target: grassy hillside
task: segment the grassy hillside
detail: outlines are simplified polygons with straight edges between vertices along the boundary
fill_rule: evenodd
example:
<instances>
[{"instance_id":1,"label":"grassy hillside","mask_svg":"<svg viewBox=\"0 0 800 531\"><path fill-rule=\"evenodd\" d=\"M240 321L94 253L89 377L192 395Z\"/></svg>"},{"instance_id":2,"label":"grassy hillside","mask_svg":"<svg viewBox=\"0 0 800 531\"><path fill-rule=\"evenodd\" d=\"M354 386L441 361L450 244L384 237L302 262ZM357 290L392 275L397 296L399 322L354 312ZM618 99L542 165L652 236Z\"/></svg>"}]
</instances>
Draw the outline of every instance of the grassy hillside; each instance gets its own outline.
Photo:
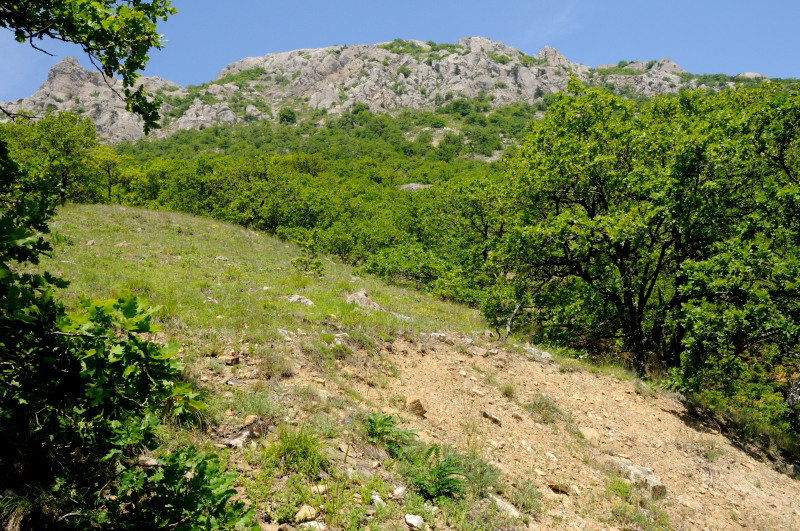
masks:
<instances>
[{"instance_id":1,"label":"grassy hillside","mask_svg":"<svg viewBox=\"0 0 800 531\"><path fill-rule=\"evenodd\" d=\"M65 296L75 305L79 296L112 297L125 288L159 306L157 341L179 341L186 377L205 393L205 428L169 425L161 429L162 446L153 456L192 443L221 455L223 468L238 473L237 498L254 508L262 529L275 530L282 523L338 529L408 529L406 515L421 516L429 528L449 530L564 529L691 529L713 524L713 529L775 529L788 524L797 483L730 443L720 432L692 418L676 399L655 393L623 373L612 375L574 363L541 363L518 346L499 346L484 336L485 326L475 310L439 301L425 294L382 283L325 259L323 276L304 275L291 264L300 254L295 246L237 226L188 215L113 206L69 205L52 222L55 254L41 266L73 281ZM613 467L618 456L653 469L666 485L666 498ZM362 309L346 302L347 295L364 289L386 311ZM697 491L700 471L714 480ZM309 298L314 306L286 299L293 294ZM511 510L490 499L489 493L511 503ZM306 504L308 516L297 516Z\"/></svg>"},{"instance_id":2,"label":"grassy hillside","mask_svg":"<svg viewBox=\"0 0 800 531\"><path fill-rule=\"evenodd\" d=\"M262 345L281 339L277 329L307 328L310 333L322 331L327 321L347 330L361 331L375 338L390 340L399 334L442 328L462 330L467 333L479 333L485 328L476 310L437 301L424 293L389 286L374 279L356 277L352 268L325 259L323 276L305 275L290 262L300 254L297 246L230 224L188 215L113 206L91 206L69 205L52 224L55 251L52 262L43 265L73 281L67 293L72 297L89 294L98 298L115 296L122 290L128 290L162 308L159 314L165 333L186 344L190 351L199 339L206 346L242 341ZM346 295L366 288L370 297L390 311L410 317L406 319L396 317L387 312L367 312L345 301ZM316 304L312 306L287 301L285 296L301 294Z\"/></svg>"}]
</instances>

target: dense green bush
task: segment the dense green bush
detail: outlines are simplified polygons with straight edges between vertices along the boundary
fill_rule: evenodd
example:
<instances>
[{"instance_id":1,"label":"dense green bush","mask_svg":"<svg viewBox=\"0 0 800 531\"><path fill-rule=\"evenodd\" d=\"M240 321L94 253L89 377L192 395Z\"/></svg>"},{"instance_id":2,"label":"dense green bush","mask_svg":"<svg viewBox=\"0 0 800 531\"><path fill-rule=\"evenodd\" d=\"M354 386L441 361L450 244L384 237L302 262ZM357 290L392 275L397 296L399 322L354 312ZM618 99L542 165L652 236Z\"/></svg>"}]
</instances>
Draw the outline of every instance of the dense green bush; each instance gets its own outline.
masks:
<instances>
[{"instance_id":1,"label":"dense green bush","mask_svg":"<svg viewBox=\"0 0 800 531\"><path fill-rule=\"evenodd\" d=\"M213 530L257 530L261 528L253 521L254 511L245 509L242 502L230 502L236 491L233 487L237 475L221 472L218 456L198 453L193 447L160 456L158 466L144 468L132 467L121 470L118 479L109 490L109 496L101 498L100 507L92 516L93 522L102 529L138 531L142 530L171 529L178 531Z\"/></svg>"},{"instance_id":2,"label":"dense green bush","mask_svg":"<svg viewBox=\"0 0 800 531\"><path fill-rule=\"evenodd\" d=\"M70 315L56 297L56 291L67 283L48 273L28 272L52 248L46 240L47 222L54 210L56 182L48 177L48 167L40 167L36 173L27 174L9 157L5 142L0 143L0 352L0 483L0 521L12 520L23 529L84 529L106 497L106 488L117 489L116 476L128 459L134 460L143 449L156 447L155 429L163 416L190 418L204 406L190 386L181 382L181 366L175 357L176 349L143 340L138 333L155 331L150 321L153 311L144 307L131 295L108 301L81 300L82 310ZM110 513L102 525L110 529L126 528ZM158 503L172 504L166 485ZM216 482L213 469L208 476L198 478L197 482ZM227 497L206 500L218 504L223 512ZM122 475L127 480L139 473L130 469ZM158 483L165 476L154 474L148 481ZM226 523L205 528L226 529Z\"/></svg>"}]
</instances>

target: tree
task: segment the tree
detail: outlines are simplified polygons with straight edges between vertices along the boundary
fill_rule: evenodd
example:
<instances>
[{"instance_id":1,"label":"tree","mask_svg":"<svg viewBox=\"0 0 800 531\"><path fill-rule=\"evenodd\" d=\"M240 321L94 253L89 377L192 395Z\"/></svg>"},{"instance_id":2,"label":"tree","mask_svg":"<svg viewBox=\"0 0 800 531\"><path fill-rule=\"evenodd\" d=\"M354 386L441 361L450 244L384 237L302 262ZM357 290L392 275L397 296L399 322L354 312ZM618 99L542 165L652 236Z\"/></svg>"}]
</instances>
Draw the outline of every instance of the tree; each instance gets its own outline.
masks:
<instances>
[{"instance_id":1,"label":"tree","mask_svg":"<svg viewBox=\"0 0 800 531\"><path fill-rule=\"evenodd\" d=\"M279 113L279 123L286 124L292 124L296 123L296 112L292 109L287 107L282 109Z\"/></svg>"},{"instance_id":2,"label":"tree","mask_svg":"<svg viewBox=\"0 0 800 531\"><path fill-rule=\"evenodd\" d=\"M107 199L110 204L112 200L112 188L115 184L119 184L128 181L124 178L125 172L123 168L125 164L131 161L131 157L127 157L119 154L114 148L103 145L97 145L91 154L91 164L103 175L107 189Z\"/></svg>"},{"instance_id":3,"label":"tree","mask_svg":"<svg viewBox=\"0 0 800 531\"><path fill-rule=\"evenodd\" d=\"M748 249L779 244L794 260L796 248L789 249L778 213L792 212L773 202L775 184L795 174L784 170L782 161L796 161L797 125L789 120L760 125L772 105L774 116L785 116L798 95L783 99L774 88L758 92L736 91L714 95L686 91L677 98L657 98L638 112L629 102L604 91L584 88L574 81L569 85L573 95L560 95L543 120L537 123L510 165L512 209L517 212L494 260L505 275L500 275L496 291L508 295L500 313L517 317L524 314L535 320L543 339L566 342L588 349L608 349L631 353L635 370L643 377L649 360L674 368L686 366L688 351L708 361L721 351L696 334L702 329L721 340L737 335L732 327L720 337L721 328L702 325L693 315L712 316L712 306L697 309L702 299L719 293L720 283L748 284L722 266L736 255L751 265L756 259ZM749 269L762 308L766 300L792 287L770 284L771 268ZM733 357L750 357L772 340L743 342ZM786 327L797 318L794 308L784 303ZM700 271L706 271L706 288L699 288ZM731 304L744 307L749 296ZM768 145L767 134L780 145ZM771 296L769 284L778 289Z\"/></svg>"},{"instance_id":4,"label":"tree","mask_svg":"<svg viewBox=\"0 0 800 531\"><path fill-rule=\"evenodd\" d=\"M47 116L38 121L21 124L13 124L8 139L16 159L23 161L30 166L42 168L44 178L52 180L62 205L66 204L68 196L74 197L75 181L79 179L89 179L88 171L91 151L98 145L95 127L89 118L70 113L61 113ZM82 200L91 199L90 184L82 183L85 192L77 197Z\"/></svg>"},{"instance_id":5,"label":"tree","mask_svg":"<svg viewBox=\"0 0 800 531\"><path fill-rule=\"evenodd\" d=\"M143 116L145 133L157 126L159 101L150 99L142 86L136 87L136 81L149 59L150 48L160 49L162 44L161 36L157 32L156 23L177 12L168 0L35 0L23 2L4 2L0 9L0 28L6 28L14 32L16 40L22 43L27 42L36 49L42 51L41 42L46 38L78 44L102 73L107 76L120 75L122 80L123 97L129 110Z\"/></svg>"},{"instance_id":6,"label":"tree","mask_svg":"<svg viewBox=\"0 0 800 531\"><path fill-rule=\"evenodd\" d=\"M0 521L5 529L140 529L144 528L211 529L252 528L252 512L243 512L240 504L230 504L232 478L219 475L219 460L190 451L164 455L164 465L149 473L139 469L134 458L144 448L154 448L159 419L174 415L188 421L202 406L191 386L180 381L181 365L174 357L176 349L144 340L136 333L152 331L151 313L129 294L110 301L82 300L83 311L68 315L54 292L68 284L51 274L30 271L52 248L45 238L55 207L54 194L58 188L63 202L76 170L84 165L95 135L91 123L69 114L47 117L31 127L14 124L18 143L33 142L17 150L24 165L11 159L7 143L0 138L0 449ZM56 1L8 2L0 7L0 26L14 30L18 39L33 42L46 36L80 43L91 58L101 61L105 73L122 72L129 107L143 115L146 129L154 124L156 105L146 101L141 91L129 91L150 47L158 44L154 18L172 12L167 1Z\"/></svg>"}]
</instances>

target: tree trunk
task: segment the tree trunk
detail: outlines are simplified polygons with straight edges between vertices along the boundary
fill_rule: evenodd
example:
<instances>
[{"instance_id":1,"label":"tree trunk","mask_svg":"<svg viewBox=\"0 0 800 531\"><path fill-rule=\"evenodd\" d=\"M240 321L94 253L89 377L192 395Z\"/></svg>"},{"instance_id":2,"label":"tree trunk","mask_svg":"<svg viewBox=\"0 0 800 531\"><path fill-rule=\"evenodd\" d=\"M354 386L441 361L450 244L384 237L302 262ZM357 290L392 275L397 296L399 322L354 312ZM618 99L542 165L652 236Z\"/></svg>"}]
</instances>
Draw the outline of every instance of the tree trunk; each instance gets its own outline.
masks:
<instances>
[{"instance_id":1,"label":"tree trunk","mask_svg":"<svg viewBox=\"0 0 800 531\"><path fill-rule=\"evenodd\" d=\"M642 326L641 320L636 312L630 312L627 317L627 321L623 326L623 333L625 337L626 348L633 354L633 368L639 378L646 376L646 368L649 352L647 339Z\"/></svg>"}]
</instances>

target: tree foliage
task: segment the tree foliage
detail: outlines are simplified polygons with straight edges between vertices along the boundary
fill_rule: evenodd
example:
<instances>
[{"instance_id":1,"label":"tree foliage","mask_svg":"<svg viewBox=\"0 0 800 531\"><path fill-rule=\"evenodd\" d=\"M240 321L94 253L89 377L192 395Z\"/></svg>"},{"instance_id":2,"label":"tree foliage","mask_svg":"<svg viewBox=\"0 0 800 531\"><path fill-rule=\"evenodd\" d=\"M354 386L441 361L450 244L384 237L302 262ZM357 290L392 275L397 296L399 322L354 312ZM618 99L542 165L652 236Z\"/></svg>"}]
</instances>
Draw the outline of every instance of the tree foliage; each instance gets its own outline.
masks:
<instances>
[{"instance_id":1,"label":"tree foliage","mask_svg":"<svg viewBox=\"0 0 800 531\"><path fill-rule=\"evenodd\" d=\"M182 367L175 357L177 348L146 341L138 334L156 331L151 322L152 311L127 294L108 301L81 300L82 310L70 315L55 295L67 282L37 268L40 257L50 253L48 221L54 213L56 194L64 204L68 195L75 196L77 178L90 174L90 156L101 162L111 187L116 159L111 152L98 150L93 123L71 114L47 116L36 123L4 125L0 133L0 449L0 520L4 527L19 529L161 529L214 529L253 528L252 512L243 512L240 504L230 504L232 478L221 474L216 457L198 455L191 449L165 455L161 464L152 470L139 469L138 453L157 447L156 428L163 418L191 419L203 406L194 390L180 378ZM157 103L148 101L141 89L131 90L150 47L160 45L154 21L174 12L166 1L143 2L139 0L123 1L7 2L0 9L0 27L14 30L18 40L35 44L44 37L79 43L92 58L100 61L105 74L121 73L128 107L144 116L146 130L155 124ZM95 188L82 181L84 191Z\"/></svg>"},{"instance_id":2,"label":"tree foliage","mask_svg":"<svg viewBox=\"0 0 800 531\"><path fill-rule=\"evenodd\" d=\"M505 275L498 276L497 293L508 294L499 313L507 315L521 303L542 339L631 354L636 371L644 375L649 363L675 369L678 385L687 390L719 389L728 394L738 393L758 379L773 382L767 394L781 389L781 379L798 371L800 309L797 305L797 177L800 93L787 93L774 86L714 94L686 91L675 97L658 98L637 111L631 103L607 92L571 83L572 95L562 95L533 129L510 166L511 208L517 213L494 259Z\"/></svg>"},{"instance_id":3,"label":"tree foliage","mask_svg":"<svg viewBox=\"0 0 800 531\"><path fill-rule=\"evenodd\" d=\"M90 164L92 151L98 146L96 128L90 119L71 113L59 113L46 116L40 120L4 124L0 130L0 137L8 142L14 159L28 166L42 168L44 172L42 178L52 181L62 207L68 198L84 202L94 202L102 199L94 182L95 178Z\"/></svg>"},{"instance_id":4,"label":"tree foliage","mask_svg":"<svg viewBox=\"0 0 800 531\"><path fill-rule=\"evenodd\" d=\"M100 70L107 76L119 75L122 80L124 98L129 110L143 116L145 133L157 126L159 102L148 98L143 86L136 87L136 81L149 59L149 49L161 48L162 42L156 27L158 20L165 20L168 16L176 13L167 0L37 0L21 2L4 2L0 10L0 27L13 31L17 42L27 42L40 51L43 39L53 39L78 44Z\"/></svg>"}]
</instances>

